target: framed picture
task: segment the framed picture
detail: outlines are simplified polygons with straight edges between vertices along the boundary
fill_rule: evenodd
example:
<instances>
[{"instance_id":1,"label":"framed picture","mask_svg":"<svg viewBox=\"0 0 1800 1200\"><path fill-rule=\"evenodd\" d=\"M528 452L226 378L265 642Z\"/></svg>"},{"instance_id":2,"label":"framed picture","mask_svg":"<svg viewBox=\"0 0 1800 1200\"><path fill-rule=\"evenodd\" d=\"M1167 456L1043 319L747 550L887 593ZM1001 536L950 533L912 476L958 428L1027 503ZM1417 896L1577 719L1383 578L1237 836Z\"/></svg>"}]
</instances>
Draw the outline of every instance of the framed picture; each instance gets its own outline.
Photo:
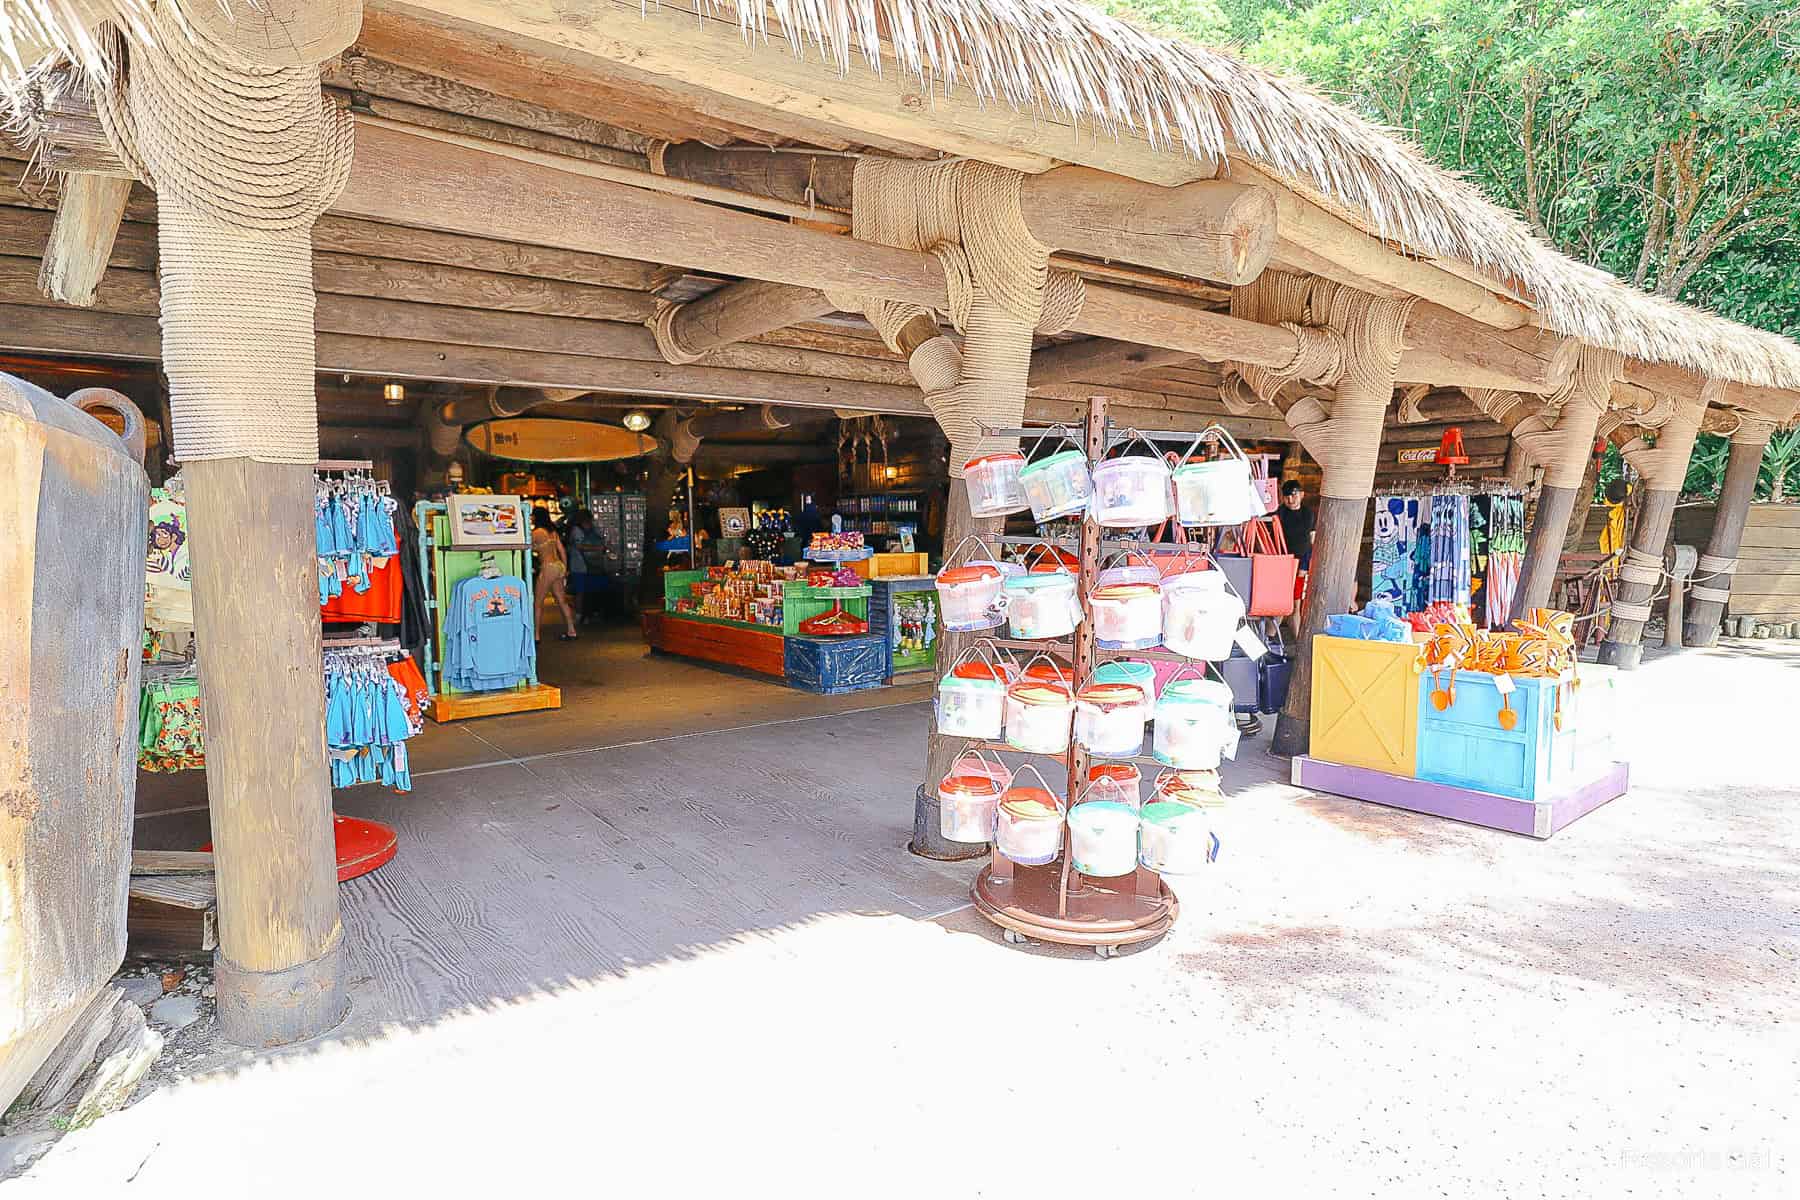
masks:
<instances>
[{"instance_id":1,"label":"framed picture","mask_svg":"<svg viewBox=\"0 0 1800 1200\"><path fill-rule=\"evenodd\" d=\"M522 548L529 545L529 528L524 498L516 496L452 494L449 498L450 542L455 547L493 547Z\"/></svg>"},{"instance_id":2,"label":"framed picture","mask_svg":"<svg viewBox=\"0 0 1800 1200\"><path fill-rule=\"evenodd\" d=\"M718 511L721 535L728 538L741 537L750 529L750 513L747 507L720 507Z\"/></svg>"}]
</instances>

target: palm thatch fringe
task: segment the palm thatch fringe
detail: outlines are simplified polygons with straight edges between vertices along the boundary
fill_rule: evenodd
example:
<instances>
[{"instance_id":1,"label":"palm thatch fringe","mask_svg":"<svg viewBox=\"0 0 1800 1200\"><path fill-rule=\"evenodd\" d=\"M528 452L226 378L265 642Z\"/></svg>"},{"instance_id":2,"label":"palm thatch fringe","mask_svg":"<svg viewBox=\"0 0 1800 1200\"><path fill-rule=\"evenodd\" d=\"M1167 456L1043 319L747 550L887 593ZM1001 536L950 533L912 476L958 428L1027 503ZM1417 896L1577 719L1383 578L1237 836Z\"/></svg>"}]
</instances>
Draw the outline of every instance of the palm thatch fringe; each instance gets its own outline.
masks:
<instances>
[{"instance_id":1,"label":"palm thatch fringe","mask_svg":"<svg viewBox=\"0 0 1800 1200\"><path fill-rule=\"evenodd\" d=\"M1154 36L1070 0L687 0L671 7L736 23L748 41L785 41L793 54L845 73L858 57L877 72L888 64L936 89L969 88L979 99L1090 124L1107 134L1130 129L1161 149L1214 160L1238 153L1346 212L1362 228L1413 253L1458 260L1518 287L1553 331L1645 360L1674 363L1716 378L1800 390L1800 344L1649 294L1558 253L1466 180L1433 165L1406 140L1321 97L1301 83L1278 77L1219 51ZM106 67L83 18L104 4L137 42L145 39L143 14L154 0L0 0L0 92L16 98L28 67L20 48L56 49L96 73ZM598 0L623 20L619 0ZM190 0L195 3L247 4L250 0Z\"/></svg>"}]
</instances>

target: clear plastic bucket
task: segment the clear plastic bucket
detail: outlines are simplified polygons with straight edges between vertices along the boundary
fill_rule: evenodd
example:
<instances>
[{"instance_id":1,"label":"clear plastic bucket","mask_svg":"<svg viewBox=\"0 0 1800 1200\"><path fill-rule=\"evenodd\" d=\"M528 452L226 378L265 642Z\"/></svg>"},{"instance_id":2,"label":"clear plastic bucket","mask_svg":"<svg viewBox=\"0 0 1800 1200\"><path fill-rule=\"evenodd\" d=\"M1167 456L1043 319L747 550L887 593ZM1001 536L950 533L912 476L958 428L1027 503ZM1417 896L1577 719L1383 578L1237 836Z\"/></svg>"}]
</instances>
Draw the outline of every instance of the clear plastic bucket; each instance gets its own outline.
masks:
<instances>
[{"instance_id":1,"label":"clear plastic bucket","mask_svg":"<svg viewBox=\"0 0 1800 1200\"><path fill-rule=\"evenodd\" d=\"M1026 510L1030 506L1020 481L1020 473L1026 462L1024 455L1017 452L1002 452L972 459L966 464L964 475L972 515L977 518L999 517Z\"/></svg>"}]
</instances>

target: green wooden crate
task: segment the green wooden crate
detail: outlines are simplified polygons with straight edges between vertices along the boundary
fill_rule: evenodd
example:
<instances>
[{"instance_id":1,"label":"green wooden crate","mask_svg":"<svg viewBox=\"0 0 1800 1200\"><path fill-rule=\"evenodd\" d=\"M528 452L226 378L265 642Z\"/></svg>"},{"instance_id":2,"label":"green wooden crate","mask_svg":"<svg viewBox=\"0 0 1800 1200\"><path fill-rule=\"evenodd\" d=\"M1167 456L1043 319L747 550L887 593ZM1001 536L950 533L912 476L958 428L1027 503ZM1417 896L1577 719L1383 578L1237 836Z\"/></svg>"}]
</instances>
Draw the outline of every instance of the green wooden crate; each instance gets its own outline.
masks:
<instances>
[{"instance_id":1,"label":"green wooden crate","mask_svg":"<svg viewBox=\"0 0 1800 1200\"><path fill-rule=\"evenodd\" d=\"M831 611L835 605L841 604L844 611L866 622L869 618L869 598L872 590L867 586L853 587L811 588L802 581L787 581L783 587L783 633L790 637L799 636L802 622Z\"/></svg>"},{"instance_id":2,"label":"green wooden crate","mask_svg":"<svg viewBox=\"0 0 1800 1200\"><path fill-rule=\"evenodd\" d=\"M667 571L663 578L664 608L668 611L674 611L676 600L690 596L690 584L706 578L706 572L703 570Z\"/></svg>"}]
</instances>

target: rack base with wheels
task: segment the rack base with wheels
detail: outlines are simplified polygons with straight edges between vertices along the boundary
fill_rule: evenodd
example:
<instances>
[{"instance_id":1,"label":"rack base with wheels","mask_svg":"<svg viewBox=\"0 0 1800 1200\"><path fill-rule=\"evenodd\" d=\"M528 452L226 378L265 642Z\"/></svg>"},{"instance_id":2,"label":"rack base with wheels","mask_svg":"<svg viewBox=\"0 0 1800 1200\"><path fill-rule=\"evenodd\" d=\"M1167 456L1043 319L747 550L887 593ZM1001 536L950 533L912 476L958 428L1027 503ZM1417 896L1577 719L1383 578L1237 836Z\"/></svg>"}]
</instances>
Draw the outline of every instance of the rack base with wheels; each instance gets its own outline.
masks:
<instances>
[{"instance_id":1,"label":"rack base with wheels","mask_svg":"<svg viewBox=\"0 0 1800 1200\"><path fill-rule=\"evenodd\" d=\"M996 854L995 861L982 868L971 890L972 901L980 913L1001 928L1007 941L1032 940L1079 946L1093 946L1104 958L1119 947L1157 939L1172 927L1179 914L1178 899L1158 875L1146 869L1115 879L1092 879L1072 872L1065 895L1061 863L1038 866L1016 865Z\"/></svg>"}]
</instances>

